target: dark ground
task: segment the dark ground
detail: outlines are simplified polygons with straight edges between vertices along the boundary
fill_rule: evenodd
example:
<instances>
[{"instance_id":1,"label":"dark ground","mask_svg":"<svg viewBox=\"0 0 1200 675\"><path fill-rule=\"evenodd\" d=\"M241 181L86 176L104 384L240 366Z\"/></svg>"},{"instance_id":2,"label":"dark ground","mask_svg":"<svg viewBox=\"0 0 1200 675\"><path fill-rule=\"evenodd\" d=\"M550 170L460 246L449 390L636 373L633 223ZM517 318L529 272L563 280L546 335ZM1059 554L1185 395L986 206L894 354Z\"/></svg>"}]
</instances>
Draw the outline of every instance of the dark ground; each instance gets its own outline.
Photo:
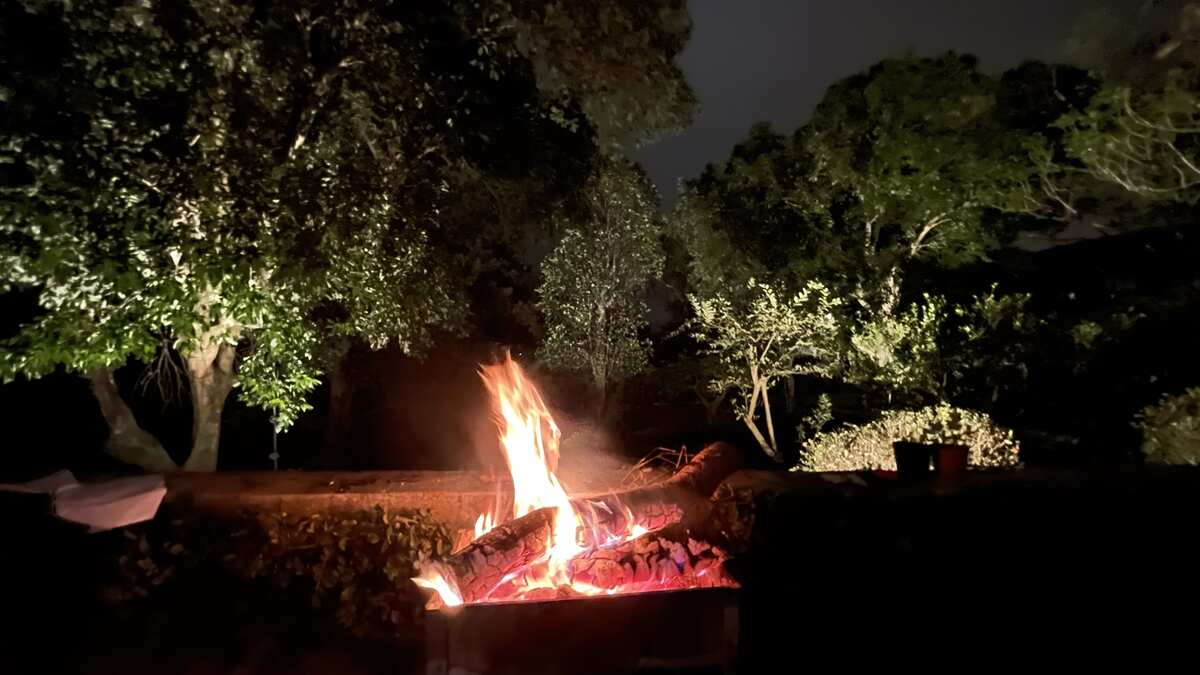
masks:
<instances>
[{"instance_id":1,"label":"dark ground","mask_svg":"<svg viewBox=\"0 0 1200 675\"><path fill-rule=\"evenodd\" d=\"M1153 671L1193 645L1198 594L1196 516L1200 509L1200 472L1115 467L1068 473L1034 472L1006 478L973 478L953 488L896 484L893 479L858 474L865 486L808 475L745 473L730 482L735 494L755 494L754 524L749 545L730 566L741 582L740 673L791 672L826 662L837 668L875 664L955 667L995 664L1065 666L1075 670L1098 663ZM177 578L141 598L113 606L100 598L110 554L120 545L121 533L87 535L46 515L39 501L5 494L6 545L0 552L5 624L0 631L0 673L32 673L359 674L418 672L423 648L414 640L381 641L356 639L301 596L215 574L200 584Z\"/></svg>"}]
</instances>

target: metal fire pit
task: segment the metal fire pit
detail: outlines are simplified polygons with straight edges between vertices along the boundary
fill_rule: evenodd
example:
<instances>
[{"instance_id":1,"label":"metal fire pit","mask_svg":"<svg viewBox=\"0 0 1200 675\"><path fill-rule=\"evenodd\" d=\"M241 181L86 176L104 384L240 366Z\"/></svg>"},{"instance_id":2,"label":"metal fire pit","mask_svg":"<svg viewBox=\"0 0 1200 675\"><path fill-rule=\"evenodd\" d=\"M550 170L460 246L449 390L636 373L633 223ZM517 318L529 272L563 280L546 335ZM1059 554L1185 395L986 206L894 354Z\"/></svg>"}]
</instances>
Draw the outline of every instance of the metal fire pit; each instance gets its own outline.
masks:
<instances>
[{"instance_id":1,"label":"metal fire pit","mask_svg":"<svg viewBox=\"0 0 1200 675\"><path fill-rule=\"evenodd\" d=\"M737 591L730 589L697 589L538 602L519 602L474 605L427 612L426 675L537 675L541 674L606 675L633 673L717 674L734 672L738 632Z\"/></svg>"}]
</instances>

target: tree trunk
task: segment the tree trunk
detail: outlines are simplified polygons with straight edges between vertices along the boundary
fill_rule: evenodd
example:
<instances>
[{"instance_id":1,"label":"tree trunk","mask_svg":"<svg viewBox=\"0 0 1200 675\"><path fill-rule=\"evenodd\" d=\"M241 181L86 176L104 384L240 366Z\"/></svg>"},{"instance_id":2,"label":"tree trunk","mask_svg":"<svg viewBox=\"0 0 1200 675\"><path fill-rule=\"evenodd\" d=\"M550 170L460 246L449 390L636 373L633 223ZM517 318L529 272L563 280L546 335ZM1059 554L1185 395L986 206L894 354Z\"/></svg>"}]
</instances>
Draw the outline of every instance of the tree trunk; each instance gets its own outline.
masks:
<instances>
[{"instance_id":1,"label":"tree trunk","mask_svg":"<svg viewBox=\"0 0 1200 675\"><path fill-rule=\"evenodd\" d=\"M889 271L883 283L883 296L880 311L882 316L893 317L898 307L900 298L900 288L901 284L900 273L898 264L894 264Z\"/></svg>"},{"instance_id":2,"label":"tree trunk","mask_svg":"<svg viewBox=\"0 0 1200 675\"><path fill-rule=\"evenodd\" d=\"M223 343L198 350L186 356L186 360L191 388L193 416L193 437L192 452L182 468L186 471L216 471L220 434L222 409L234 382L233 365L236 351L234 346Z\"/></svg>"},{"instance_id":3,"label":"tree trunk","mask_svg":"<svg viewBox=\"0 0 1200 675\"><path fill-rule=\"evenodd\" d=\"M348 354L338 359L328 373L329 405L326 430L321 455L323 466L332 466L345 458L353 413L353 404L355 389L354 382L348 367Z\"/></svg>"},{"instance_id":4,"label":"tree trunk","mask_svg":"<svg viewBox=\"0 0 1200 675\"><path fill-rule=\"evenodd\" d=\"M785 377L785 410L789 415L795 413L795 393L796 389L794 376L789 375Z\"/></svg>"},{"instance_id":5,"label":"tree trunk","mask_svg":"<svg viewBox=\"0 0 1200 675\"><path fill-rule=\"evenodd\" d=\"M707 425L711 425L715 424L720 407L728 394L724 392L710 396L705 396L705 390L701 387L696 387L694 390L697 397L703 405L705 412Z\"/></svg>"},{"instance_id":6,"label":"tree trunk","mask_svg":"<svg viewBox=\"0 0 1200 675\"><path fill-rule=\"evenodd\" d=\"M607 368L601 363L597 362L593 362L591 369L594 390L597 397L596 402L595 415L597 420L605 420L606 418L608 403L608 387Z\"/></svg>"},{"instance_id":7,"label":"tree trunk","mask_svg":"<svg viewBox=\"0 0 1200 675\"><path fill-rule=\"evenodd\" d=\"M149 472L175 472L178 468L158 440L139 426L131 410L121 396L115 382L112 368L95 368L88 373L91 388L109 428L109 434L106 444L106 451L121 461L138 466Z\"/></svg>"},{"instance_id":8,"label":"tree trunk","mask_svg":"<svg viewBox=\"0 0 1200 675\"><path fill-rule=\"evenodd\" d=\"M762 385L756 377L751 398L747 406L746 412L743 417L743 421L755 439L766 454L773 459L777 460L777 453L775 448L771 445L758 428L754 419L758 404L759 393Z\"/></svg>"},{"instance_id":9,"label":"tree trunk","mask_svg":"<svg viewBox=\"0 0 1200 675\"><path fill-rule=\"evenodd\" d=\"M763 387L762 398L769 439L772 451L771 458L778 462L782 460L779 449L775 433L769 399L769 389L765 381Z\"/></svg>"}]
</instances>

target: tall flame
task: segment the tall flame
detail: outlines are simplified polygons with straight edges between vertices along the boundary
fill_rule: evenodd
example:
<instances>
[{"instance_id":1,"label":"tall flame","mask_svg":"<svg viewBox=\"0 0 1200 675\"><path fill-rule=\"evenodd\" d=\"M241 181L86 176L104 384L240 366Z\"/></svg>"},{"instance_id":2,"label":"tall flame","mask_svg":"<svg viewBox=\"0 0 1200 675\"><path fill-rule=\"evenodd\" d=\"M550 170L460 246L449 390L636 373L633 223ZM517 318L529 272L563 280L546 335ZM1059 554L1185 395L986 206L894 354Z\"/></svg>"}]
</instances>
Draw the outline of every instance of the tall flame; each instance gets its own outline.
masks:
<instances>
[{"instance_id":1,"label":"tall flame","mask_svg":"<svg viewBox=\"0 0 1200 675\"><path fill-rule=\"evenodd\" d=\"M560 432L540 394L510 355L502 363L481 367L481 376L491 396L502 448L511 477L514 491L513 517L520 517L540 508L553 507L555 512L549 556L549 571L552 579L565 580L567 563L582 550L577 540L580 521L568 496L555 475L559 453Z\"/></svg>"}]
</instances>

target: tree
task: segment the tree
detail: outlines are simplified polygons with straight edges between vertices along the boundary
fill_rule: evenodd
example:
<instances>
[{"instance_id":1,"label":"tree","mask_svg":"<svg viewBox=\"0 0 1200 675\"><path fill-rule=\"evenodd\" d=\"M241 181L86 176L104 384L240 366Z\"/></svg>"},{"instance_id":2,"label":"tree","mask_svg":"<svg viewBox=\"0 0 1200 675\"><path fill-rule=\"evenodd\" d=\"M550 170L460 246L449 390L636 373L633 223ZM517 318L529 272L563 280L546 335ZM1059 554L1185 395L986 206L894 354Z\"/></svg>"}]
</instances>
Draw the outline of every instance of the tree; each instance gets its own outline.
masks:
<instances>
[{"instance_id":1,"label":"tree","mask_svg":"<svg viewBox=\"0 0 1200 675\"><path fill-rule=\"evenodd\" d=\"M711 391L734 390L739 416L766 454L776 461L783 461L775 430L769 395L771 388L782 378L800 374L831 375L840 361L838 312L841 304L822 283L811 281L791 296L767 284L750 279L748 286L750 301L745 304L736 304L723 295L706 298L691 295L694 316L689 325L693 336L707 354L721 365L711 383ZM760 428L758 420L760 407L766 432Z\"/></svg>"},{"instance_id":2,"label":"tree","mask_svg":"<svg viewBox=\"0 0 1200 675\"><path fill-rule=\"evenodd\" d=\"M1003 392L1017 391L1026 383L1030 372L1028 362L1043 335L1044 320L1028 307L1033 297L1027 293L997 294L998 285L993 283L986 293L975 295L970 302L956 305L953 310L955 327L942 342L941 377L947 384L943 396L982 409L995 404Z\"/></svg>"},{"instance_id":3,"label":"tree","mask_svg":"<svg viewBox=\"0 0 1200 675\"><path fill-rule=\"evenodd\" d=\"M421 108L434 74L424 42L392 39L410 17L393 5L368 14L353 2L312 8L303 3L256 8L229 3L111 8L105 3L29 4L30 13L16 19L47 37L60 72L52 87L38 64L6 51L6 62L18 61L4 131L4 163L12 167L0 213L4 242L5 288L37 288L41 314L5 344L4 374L40 375L57 367L87 374L112 430L108 448L120 458L160 471L175 466L165 449L138 428L113 383L112 371L131 358L147 363L178 351L190 386L194 439L184 469L215 469L224 399L236 385L247 402L272 410L277 427L286 428L308 405L303 397L318 383L317 347L327 335L360 334L377 343L396 337L404 348L421 339L428 327L449 321L459 310L432 261L418 189L429 184L433 167L425 158L442 146L438 119L384 112L407 104Z\"/></svg>"},{"instance_id":4,"label":"tree","mask_svg":"<svg viewBox=\"0 0 1200 675\"><path fill-rule=\"evenodd\" d=\"M215 469L222 405L235 385L246 402L272 410L278 428L286 428L302 410L321 370L352 338L376 347L394 339L404 350L418 349L434 326L453 324L462 316L464 279L453 273L463 257L441 214L452 190L479 187L457 178L495 174L467 151L489 141L483 114L520 92L517 108L571 132L637 139L685 121L693 101L673 60L690 30L681 2L599 3L564 19L545 3L367 2L356 0L243 4L225 0L117 5L97 0L65 4L32 0L19 7L5 5L0 94L0 252L3 290L29 289L38 294L40 314L5 343L0 365L4 377L41 375L59 367L89 376L111 430L108 449L124 459L158 471L176 466L164 448L141 429L113 383L112 371L133 359L147 364L177 351L187 369L193 414L193 443L186 469ZM589 68L579 22L604 22L606 35L624 35ZM603 126L579 112L619 103L638 106L639 116ZM646 97L645 78L676 77L660 86L675 95Z\"/></svg>"},{"instance_id":5,"label":"tree","mask_svg":"<svg viewBox=\"0 0 1200 675\"><path fill-rule=\"evenodd\" d=\"M704 409L706 423L711 426L718 422L720 411L729 395L729 390L714 382L724 382L726 379L715 375L725 367L711 356L698 356L694 354L688 354L668 366L655 369L652 373L654 382L673 395L687 394L695 397Z\"/></svg>"},{"instance_id":6,"label":"tree","mask_svg":"<svg viewBox=\"0 0 1200 675\"><path fill-rule=\"evenodd\" d=\"M911 303L893 315L880 313L854 326L851 333L848 354L848 377L853 381L883 387L890 403L896 394L917 396L935 394L941 389L938 367L940 358L939 335L945 316L945 302L942 298L926 294L921 302Z\"/></svg>"},{"instance_id":7,"label":"tree","mask_svg":"<svg viewBox=\"0 0 1200 675\"><path fill-rule=\"evenodd\" d=\"M747 138L734 147L726 163L708 166L699 178L686 182L670 217L670 233L687 252L687 290L705 297L715 292L734 294L744 291L750 278L794 287L817 275L832 283L828 270L846 268L843 244L832 241L827 219L815 218L791 202L797 185L812 169L803 153L797 153L795 144L763 122L753 126Z\"/></svg>"},{"instance_id":8,"label":"tree","mask_svg":"<svg viewBox=\"0 0 1200 675\"><path fill-rule=\"evenodd\" d=\"M551 115L569 125L579 124L579 117L569 112L577 106L584 121L596 131L603 149L610 151L629 148L687 127L696 109L696 99L675 59L690 38L691 22L686 0L610 0L606 1L486 0L482 4L461 2L461 10L474 20L475 33L484 37L483 54L489 49L520 57L531 65L539 88L549 102Z\"/></svg>"},{"instance_id":9,"label":"tree","mask_svg":"<svg viewBox=\"0 0 1200 675\"><path fill-rule=\"evenodd\" d=\"M609 384L641 371L647 364L649 345L638 336L647 326L646 284L662 276L663 260L655 195L645 176L626 162L614 159L602 163L585 193L583 211L578 217L564 219L565 234L542 266L543 280L538 290L538 307L545 317L547 333L539 355L551 367L588 373L600 397L601 411L606 409Z\"/></svg>"},{"instance_id":10,"label":"tree","mask_svg":"<svg viewBox=\"0 0 1200 675\"><path fill-rule=\"evenodd\" d=\"M899 305L904 268L918 259L949 266L978 261L1012 235L994 215L1003 212L1047 216L1046 203L1030 153L1042 140L1004 125L997 109L997 81L977 71L973 58L950 54L936 59L892 59L830 87L809 124L797 132L795 151L809 169L796 183L788 201L814 218L827 220L835 236L828 240L833 247L856 241L858 253L840 273L856 279L860 303L884 315L894 315Z\"/></svg>"},{"instance_id":11,"label":"tree","mask_svg":"<svg viewBox=\"0 0 1200 675\"><path fill-rule=\"evenodd\" d=\"M1065 113L1055 124L1066 133L1065 143L1070 154L1092 177L1114 184L1131 193L1152 200L1175 201L1193 205L1200 196L1200 152L1196 151L1200 132L1200 56L1194 45L1200 32L1200 5L1190 4L1184 8L1178 27L1164 39L1140 43L1130 51L1132 64L1110 69L1106 82L1085 107Z\"/></svg>"},{"instance_id":12,"label":"tree","mask_svg":"<svg viewBox=\"0 0 1200 675\"><path fill-rule=\"evenodd\" d=\"M714 203L714 199L693 186L685 186L671 212L668 222L668 234L679 246L684 258L678 266L682 269L682 287L678 290L685 294L694 293L702 297L709 297L721 293L734 293L746 289L750 278L766 278L769 274L767 265L751 251L747 250L731 231L724 226L719 207Z\"/></svg>"}]
</instances>

